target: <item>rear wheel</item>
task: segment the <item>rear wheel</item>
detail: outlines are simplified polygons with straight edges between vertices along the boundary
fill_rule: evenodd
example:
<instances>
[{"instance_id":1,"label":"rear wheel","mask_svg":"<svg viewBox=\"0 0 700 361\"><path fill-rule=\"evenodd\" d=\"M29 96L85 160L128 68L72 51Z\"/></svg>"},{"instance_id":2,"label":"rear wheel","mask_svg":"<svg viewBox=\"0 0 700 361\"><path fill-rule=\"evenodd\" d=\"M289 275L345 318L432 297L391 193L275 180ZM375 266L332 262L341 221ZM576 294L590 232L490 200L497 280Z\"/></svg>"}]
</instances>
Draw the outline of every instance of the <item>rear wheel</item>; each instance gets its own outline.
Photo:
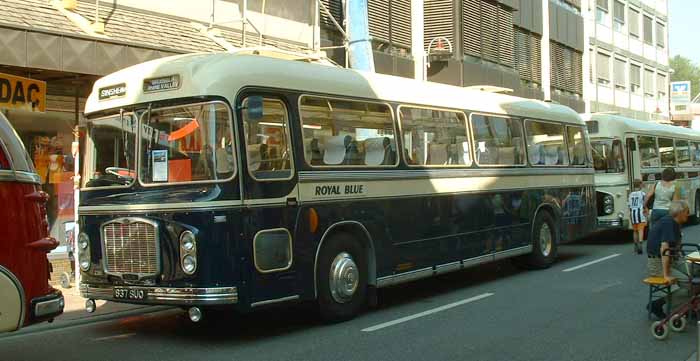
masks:
<instances>
[{"instance_id":1,"label":"rear wheel","mask_svg":"<svg viewBox=\"0 0 700 361\"><path fill-rule=\"evenodd\" d=\"M531 238L533 241L533 249L532 253L522 258L521 262L526 268L541 269L550 267L556 260L558 252L558 245L559 241L557 228L553 218L549 212L545 211L539 211L534 221Z\"/></svg>"},{"instance_id":2,"label":"rear wheel","mask_svg":"<svg viewBox=\"0 0 700 361\"><path fill-rule=\"evenodd\" d=\"M669 335L669 328L667 324L663 323L660 321L655 321L651 326L651 332L654 338L658 340L665 340Z\"/></svg>"},{"instance_id":3,"label":"rear wheel","mask_svg":"<svg viewBox=\"0 0 700 361\"><path fill-rule=\"evenodd\" d=\"M319 312L322 319L328 322L337 322L351 319L361 311L366 304L367 296L367 260L362 246L351 235L344 233L339 233L327 240L320 251L317 271L318 293L318 300Z\"/></svg>"}]
</instances>

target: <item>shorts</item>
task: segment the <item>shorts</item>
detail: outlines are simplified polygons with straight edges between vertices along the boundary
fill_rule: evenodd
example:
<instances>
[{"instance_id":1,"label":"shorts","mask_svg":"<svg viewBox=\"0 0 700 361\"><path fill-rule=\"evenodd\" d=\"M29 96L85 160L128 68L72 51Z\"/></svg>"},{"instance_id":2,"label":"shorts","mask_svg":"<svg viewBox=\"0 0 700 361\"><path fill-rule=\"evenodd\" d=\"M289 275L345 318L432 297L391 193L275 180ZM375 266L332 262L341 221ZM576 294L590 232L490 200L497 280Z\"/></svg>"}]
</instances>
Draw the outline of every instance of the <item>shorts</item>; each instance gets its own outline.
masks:
<instances>
[{"instance_id":1,"label":"shorts","mask_svg":"<svg viewBox=\"0 0 700 361\"><path fill-rule=\"evenodd\" d=\"M632 224L632 227L634 231L642 231L646 228L647 224L646 222L641 222L643 223Z\"/></svg>"}]
</instances>

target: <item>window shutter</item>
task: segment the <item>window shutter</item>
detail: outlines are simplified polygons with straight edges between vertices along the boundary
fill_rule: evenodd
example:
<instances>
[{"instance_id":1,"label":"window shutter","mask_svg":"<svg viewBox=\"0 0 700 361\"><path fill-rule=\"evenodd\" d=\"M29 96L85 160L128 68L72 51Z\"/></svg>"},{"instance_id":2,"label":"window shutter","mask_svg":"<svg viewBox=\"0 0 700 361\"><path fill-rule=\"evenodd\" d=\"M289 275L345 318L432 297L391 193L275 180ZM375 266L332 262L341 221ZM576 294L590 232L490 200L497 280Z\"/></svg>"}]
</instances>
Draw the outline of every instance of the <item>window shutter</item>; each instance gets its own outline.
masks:
<instances>
[{"instance_id":1,"label":"window shutter","mask_svg":"<svg viewBox=\"0 0 700 361\"><path fill-rule=\"evenodd\" d=\"M641 86L641 67L637 65L631 64L630 65L630 83L637 86Z\"/></svg>"},{"instance_id":2,"label":"window shutter","mask_svg":"<svg viewBox=\"0 0 700 361\"><path fill-rule=\"evenodd\" d=\"M614 75L615 85L617 86L621 86L625 87L626 85L625 61L620 59L615 58L614 61Z\"/></svg>"},{"instance_id":3,"label":"window shutter","mask_svg":"<svg viewBox=\"0 0 700 361\"><path fill-rule=\"evenodd\" d=\"M663 74L657 74L657 90L659 94L663 93L664 95L667 91L666 80L666 76Z\"/></svg>"},{"instance_id":4,"label":"window shutter","mask_svg":"<svg viewBox=\"0 0 700 361\"><path fill-rule=\"evenodd\" d=\"M452 0L425 0L424 5L424 34L425 32L424 42L426 50L430 42L435 38L440 36L448 38L454 45L454 26L455 20Z\"/></svg>"},{"instance_id":5,"label":"window shutter","mask_svg":"<svg viewBox=\"0 0 700 361\"><path fill-rule=\"evenodd\" d=\"M532 67L533 81L537 82L538 84L542 84L541 48L541 37L535 34L530 33L529 40L530 52L532 59Z\"/></svg>"},{"instance_id":6,"label":"window shutter","mask_svg":"<svg viewBox=\"0 0 700 361\"><path fill-rule=\"evenodd\" d=\"M665 45L665 26L662 24L657 22L656 25L656 39L657 45L663 48Z\"/></svg>"},{"instance_id":7,"label":"window shutter","mask_svg":"<svg viewBox=\"0 0 700 361\"><path fill-rule=\"evenodd\" d=\"M610 56L601 53L597 53L596 60L596 69L597 77L600 79L610 80L609 71L609 64Z\"/></svg>"},{"instance_id":8,"label":"window shutter","mask_svg":"<svg viewBox=\"0 0 700 361\"><path fill-rule=\"evenodd\" d=\"M614 5L613 14L615 19L620 22L624 23L625 21L625 5L621 2L617 0L614 0Z\"/></svg>"},{"instance_id":9,"label":"window shutter","mask_svg":"<svg viewBox=\"0 0 700 361\"><path fill-rule=\"evenodd\" d=\"M500 34L499 37L499 59L501 64L510 67L514 67L514 37L513 14L510 9L503 6L499 6L498 26Z\"/></svg>"},{"instance_id":10,"label":"window shutter","mask_svg":"<svg viewBox=\"0 0 700 361\"><path fill-rule=\"evenodd\" d=\"M646 94L653 95L654 93L654 86L653 82L654 74L653 70L645 69L644 78L644 90Z\"/></svg>"},{"instance_id":11,"label":"window shutter","mask_svg":"<svg viewBox=\"0 0 700 361\"><path fill-rule=\"evenodd\" d=\"M462 31L463 49L465 54L481 57L481 23L481 0L462 0Z\"/></svg>"},{"instance_id":12,"label":"window shutter","mask_svg":"<svg viewBox=\"0 0 700 361\"><path fill-rule=\"evenodd\" d=\"M320 0L329 10L331 14L338 23L342 25L343 19L343 8L341 0ZM335 29L334 24L323 9L319 9L320 13L320 25L328 27Z\"/></svg>"},{"instance_id":13,"label":"window shutter","mask_svg":"<svg viewBox=\"0 0 700 361\"><path fill-rule=\"evenodd\" d=\"M630 8L629 7L629 12L628 16L629 20L629 32L635 36L639 36L639 12Z\"/></svg>"},{"instance_id":14,"label":"window shutter","mask_svg":"<svg viewBox=\"0 0 700 361\"><path fill-rule=\"evenodd\" d=\"M404 47L410 48L412 44L411 19L411 2L403 0L391 0L391 22L390 35L392 43Z\"/></svg>"},{"instance_id":15,"label":"window shutter","mask_svg":"<svg viewBox=\"0 0 700 361\"><path fill-rule=\"evenodd\" d=\"M481 1L481 21L482 43L482 50L483 58L490 61L498 62L499 58L499 29L498 24L499 12L499 8L498 4L490 1Z\"/></svg>"},{"instance_id":16,"label":"window shutter","mask_svg":"<svg viewBox=\"0 0 700 361\"><path fill-rule=\"evenodd\" d=\"M644 15L643 23L644 41L649 44L653 44L653 21L651 17L645 16Z\"/></svg>"},{"instance_id":17,"label":"window shutter","mask_svg":"<svg viewBox=\"0 0 700 361\"><path fill-rule=\"evenodd\" d=\"M514 39L515 61L516 67L519 74L520 78L532 81L533 79L532 65L531 64L533 60L531 50L529 39L530 34L523 29L516 27L514 31Z\"/></svg>"},{"instance_id":18,"label":"window shutter","mask_svg":"<svg viewBox=\"0 0 700 361\"><path fill-rule=\"evenodd\" d=\"M583 66L582 61L583 53L578 51L573 51L573 67L574 87L573 92L577 94L582 94L583 86Z\"/></svg>"},{"instance_id":19,"label":"window shutter","mask_svg":"<svg viewBox=\"0 0 700 361\"><path fill-rule=\"evenodd\" d=\"M609 10L608 1L609 0L596 0L596 3L598 7L607 11Z\"/></svg>"},{"instance_id":20,"label":"window shutter","mask_svg":"<svg viewBox=\"0 0 700 361\"><path fill-rule=\"evenodd\" d=\"M372 0L368 2L369 32L374 39L386 42L390 42L390 24L389 20L390 18L389 11L390 13L389 0Z\"/></svg>"}]
</instances>

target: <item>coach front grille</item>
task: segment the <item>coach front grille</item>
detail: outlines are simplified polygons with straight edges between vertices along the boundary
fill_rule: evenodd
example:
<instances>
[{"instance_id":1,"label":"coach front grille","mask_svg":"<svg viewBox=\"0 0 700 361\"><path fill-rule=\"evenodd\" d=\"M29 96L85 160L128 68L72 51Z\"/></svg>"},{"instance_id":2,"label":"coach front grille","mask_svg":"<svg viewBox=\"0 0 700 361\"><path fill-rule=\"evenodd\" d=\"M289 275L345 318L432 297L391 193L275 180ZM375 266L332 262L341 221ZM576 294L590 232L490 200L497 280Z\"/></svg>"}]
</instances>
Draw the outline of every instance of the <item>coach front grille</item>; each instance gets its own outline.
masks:
<instances>
[{"instance_id":1,"label":"coach front grille","mask_svg":"<svg viewBox=\"0 0 700 361\"><path fill-rule=\"evenodd\" d=\"M103 257L105 273L122 276L123 275L138 276L138 278L157 275L160 270L160 261L158 235L158 227L156 223L148 220L137 218L123 218L105 223L102 227Z\"/></svg>"}]
</instances>

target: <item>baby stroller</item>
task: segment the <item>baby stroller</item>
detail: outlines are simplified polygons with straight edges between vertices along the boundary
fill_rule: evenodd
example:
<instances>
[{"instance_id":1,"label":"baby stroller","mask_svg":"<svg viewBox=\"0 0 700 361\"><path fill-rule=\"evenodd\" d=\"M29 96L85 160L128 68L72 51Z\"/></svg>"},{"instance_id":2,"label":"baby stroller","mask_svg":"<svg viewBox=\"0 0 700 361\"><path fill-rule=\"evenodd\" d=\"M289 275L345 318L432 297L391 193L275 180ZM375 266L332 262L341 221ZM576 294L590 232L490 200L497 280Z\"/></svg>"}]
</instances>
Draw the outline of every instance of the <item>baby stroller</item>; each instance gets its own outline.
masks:
<instances>
[{"instance_id":1,"label":"baby stroller","mask_svg":"<svg viewBox=\"0 0 700 361\"><path fill-rule=\"evenodd\" d=\"M700 244L682 243L679 249L671 252L674 257L682 257L686 266L685 279L678 279L679 284L687 284L690 299L677 306L664 318L653 323L650 330L654 338L661 340L666 339L669 335L669 328L675 332L680 332L684 331L688 323L688 317L694 317L699 320L698 316L700 313L700 277L695 277L696 269L700 272Z\"/></svg>"}]
</instances>

